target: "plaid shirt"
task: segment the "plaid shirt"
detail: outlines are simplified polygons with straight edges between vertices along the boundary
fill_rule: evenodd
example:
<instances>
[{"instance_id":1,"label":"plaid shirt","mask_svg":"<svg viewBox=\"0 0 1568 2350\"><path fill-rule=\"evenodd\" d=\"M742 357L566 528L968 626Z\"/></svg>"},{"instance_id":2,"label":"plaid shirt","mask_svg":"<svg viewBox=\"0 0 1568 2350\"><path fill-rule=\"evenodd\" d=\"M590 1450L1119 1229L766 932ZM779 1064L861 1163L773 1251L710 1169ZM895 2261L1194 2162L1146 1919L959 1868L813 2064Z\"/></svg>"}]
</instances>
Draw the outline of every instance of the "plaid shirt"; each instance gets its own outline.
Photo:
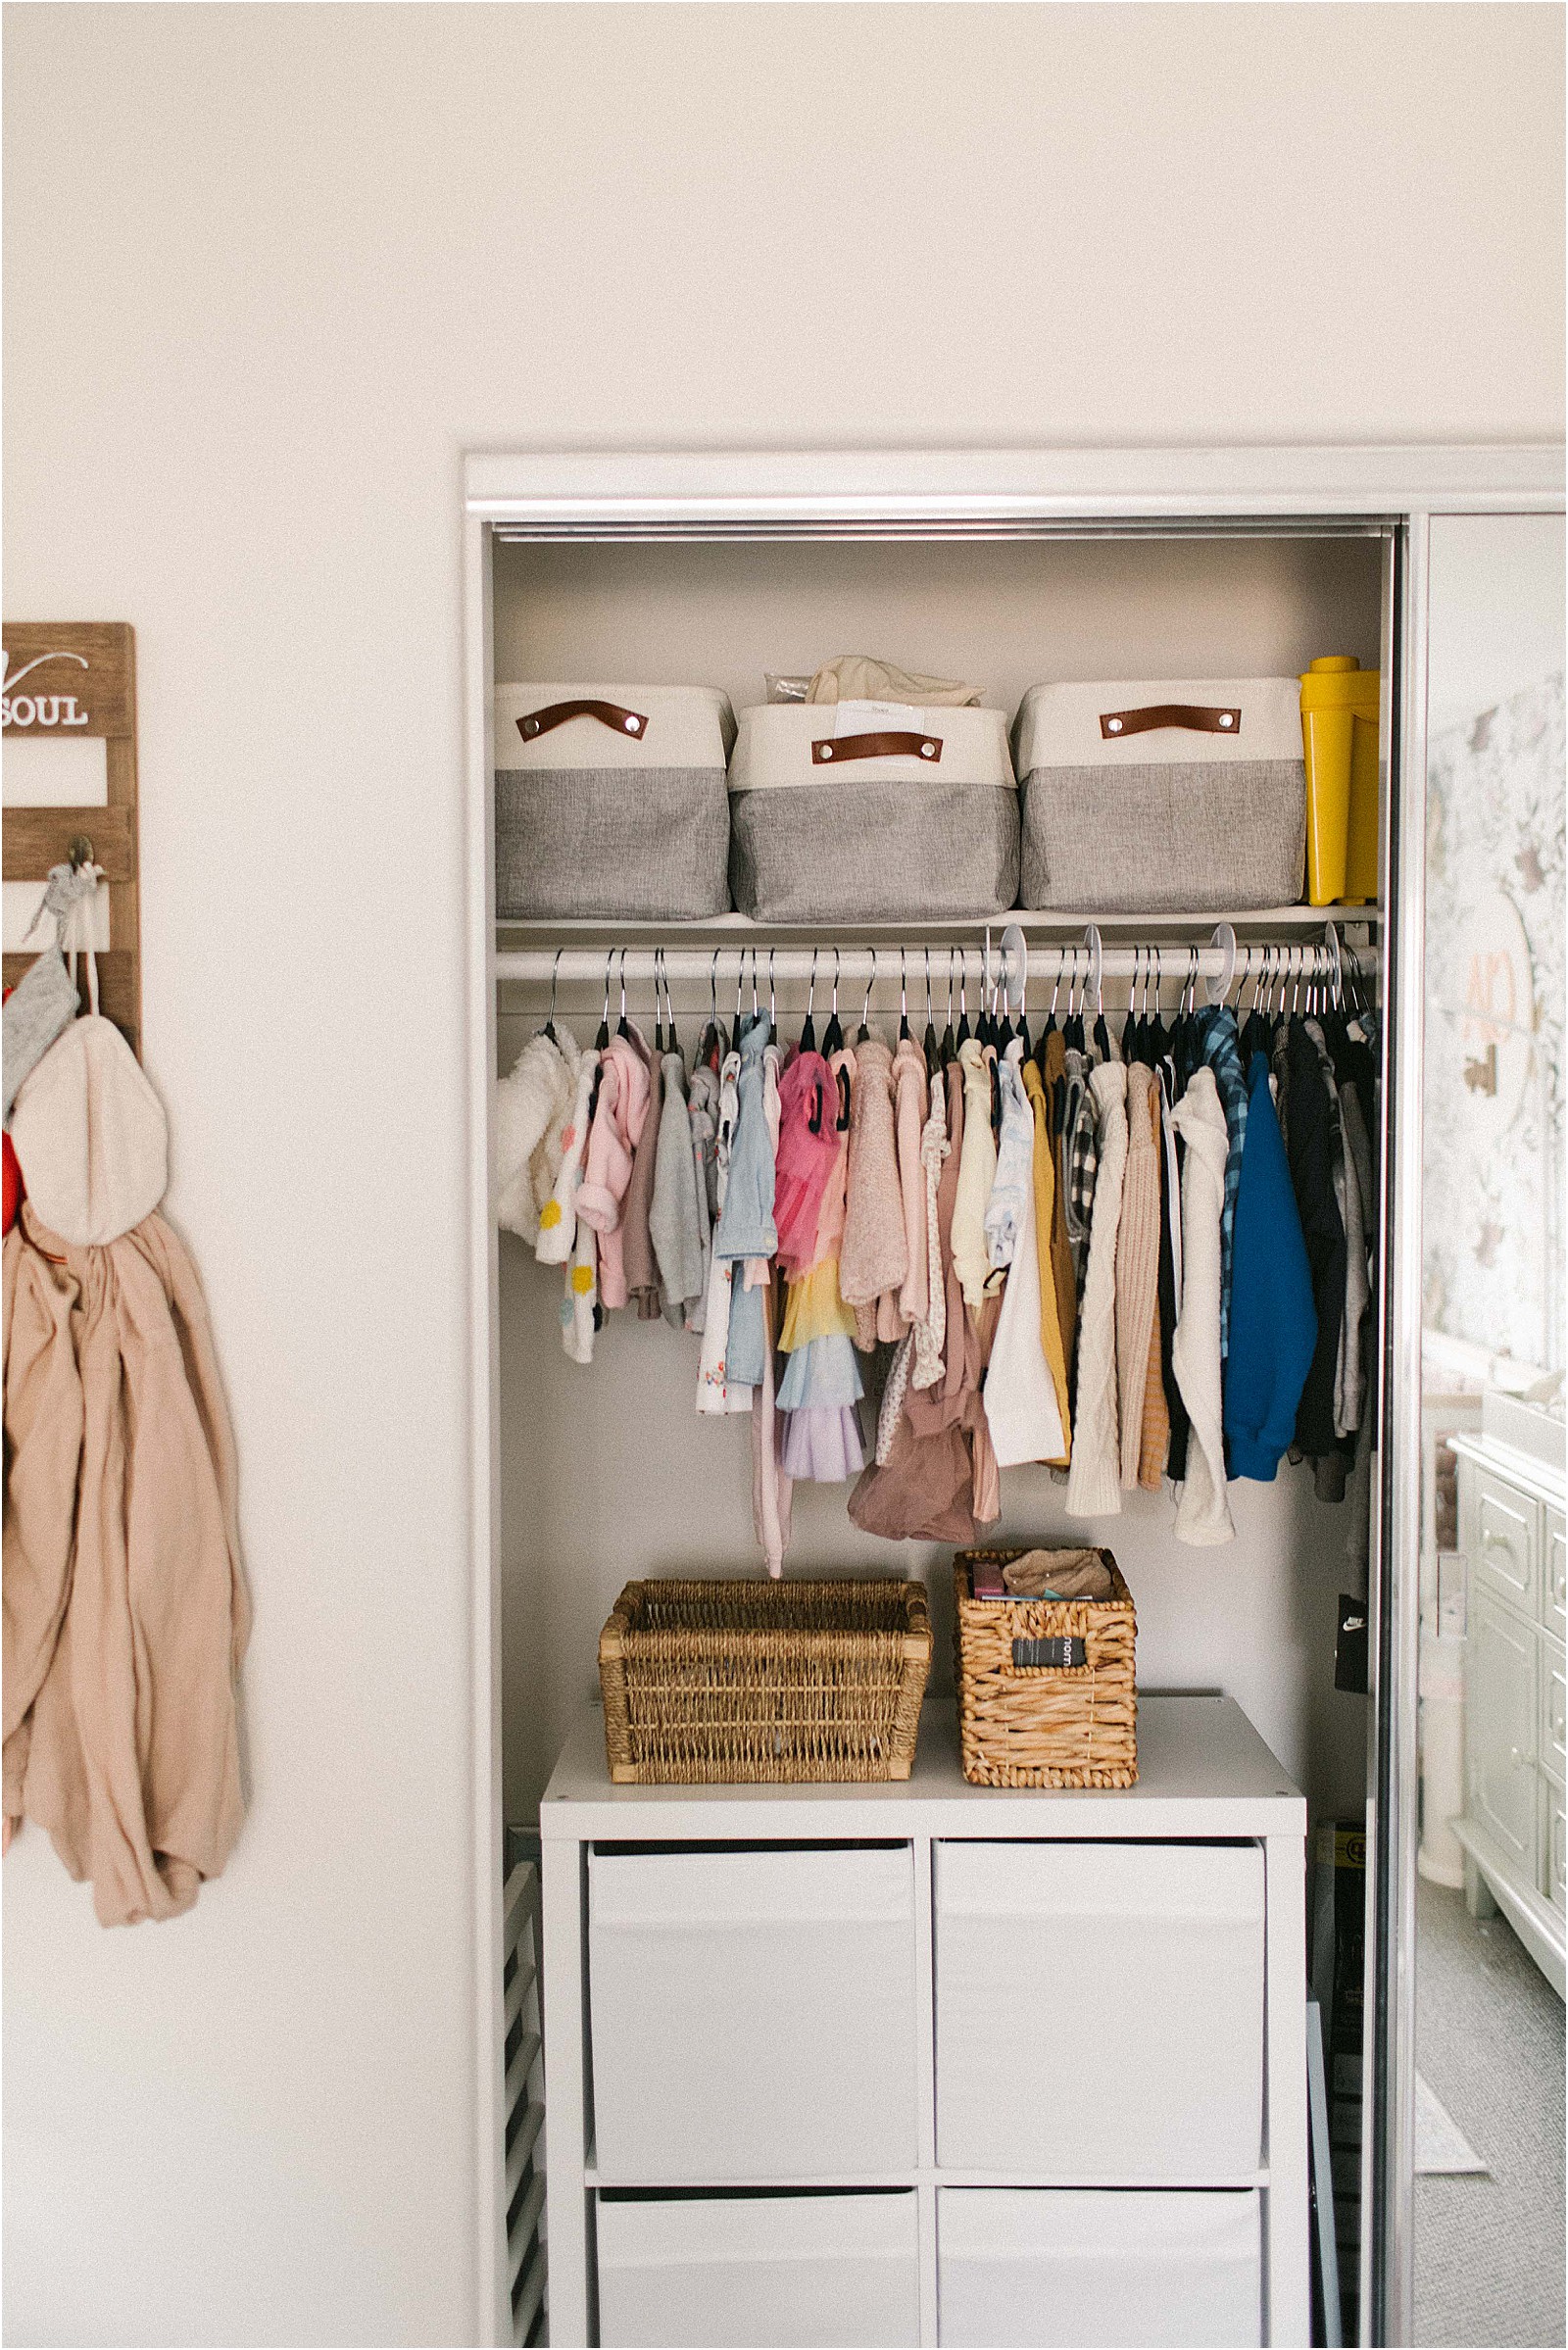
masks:
<instances>
[{"instance_id":1,"label":"plaid shirt","mask_svg":"<svg viewBox=\"0 0 1568 2350\"><path fill-rule=\"evenodd\" d=\"M1226 1120L1228 1140L1221 1230L1220 1340L1222 1362L1228 1354L1235 1213L1239 1191L1248 1113L1248 1092L1239 1048L1239 1036L1234 1013L1224 1005L1209 1008L1200 1016L1202 1060L1212 1069Z\"/></svg>"},{"instance_id":2,"label":"plaid shirt","mask_svg":"<svg viewBox=\"0 0 1568 2350\"><path fill-rule=\"evenodd\" d=\"M1070 1051L1066 1055L1065 1102L1062 1136L1062 1175L1065 1225L1077 1282L1081 1290L1087 1254L1099 1159L1098 1125L1093 1093L1088 1083L1088 1056Z\"/></svg>"}]
</instances>

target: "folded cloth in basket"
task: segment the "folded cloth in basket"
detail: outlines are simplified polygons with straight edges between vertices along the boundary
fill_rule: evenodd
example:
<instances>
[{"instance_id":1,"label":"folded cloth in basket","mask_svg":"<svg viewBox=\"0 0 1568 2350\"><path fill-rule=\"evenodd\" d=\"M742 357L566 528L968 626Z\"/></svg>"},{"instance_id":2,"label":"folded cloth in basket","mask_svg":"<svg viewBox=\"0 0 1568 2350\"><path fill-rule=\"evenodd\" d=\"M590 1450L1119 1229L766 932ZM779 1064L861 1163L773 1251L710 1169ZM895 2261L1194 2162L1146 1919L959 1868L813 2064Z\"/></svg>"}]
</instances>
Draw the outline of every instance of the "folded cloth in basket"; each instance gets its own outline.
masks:
<instances>
[{"instance_id":1,"label":"folded cloth in basket","mask_svg":"<svg viewBox=\"0 0 1568 2350\"><path fill-rule=\"evenodd\" d=\"M1064 1599L1106 1600L1112 1596L1112 1580L1100 1551L1091 1548L1063 1549L1035 1548L1004 1564L1002 1574L1010 1595L1018 1597L1058 1597Z\"/></svg>"},{"instance_id":2,"label":"folded cloth in basket","mask_svg":"<svg viewBox=\"0 0 1568 2350\"><path fill-rule=\"evenodd\" d=\"M839 657L816 669L805 699L811 704L832 704L844 700L867 700L930 706L960 707L979 705L983 699L982 689L960 682L910 673L894 664L861 655Z\"/></svg>"}]
</instances>

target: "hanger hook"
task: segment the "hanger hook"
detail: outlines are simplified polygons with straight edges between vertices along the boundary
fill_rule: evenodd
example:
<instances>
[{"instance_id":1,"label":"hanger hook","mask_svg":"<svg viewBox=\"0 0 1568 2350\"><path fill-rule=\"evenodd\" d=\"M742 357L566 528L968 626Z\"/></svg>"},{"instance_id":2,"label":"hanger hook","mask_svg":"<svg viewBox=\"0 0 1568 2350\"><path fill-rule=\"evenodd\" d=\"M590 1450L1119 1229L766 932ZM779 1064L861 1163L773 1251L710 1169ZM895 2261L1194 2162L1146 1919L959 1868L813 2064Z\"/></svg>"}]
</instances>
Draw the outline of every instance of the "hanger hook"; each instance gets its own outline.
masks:
<instances>
[{"instance_id":1,"label":"hanger hook","mask_svg":"<svg viewBox=\"0 0 1568 2350\"><path fill-rule=\"evenodd\" d=\"M837 1019L838 1007L838 994L840 970L840 950L836 943L834 949L834 970L831 1005L833 1017Z\"/></svg>"},{"instance_id":2,"label":"hanger hook","mask_svg":"<svg viewBox=\"0 0 1568 2350\"><path fill-rule=\"evenodd\" d=\"M770 1026L776 1027L775 953L774 949L770 944L769 952L768 1006Z\"/></svg>"},{"instance_id":3,"label":"hanger hook","mask_svg":"<svg viewBox=\"0 0 1568 2350\"><path fill-rule=\"evenodd\" d=\"M811 1023L814 998L814 986L817 963L818 950L813 946L808 980L808 990L807 1013L806 1017L808 1026Z\"/></svg>"},{"instance_id":4,"label":"hanger hook","mask_svg":"<svg viewBox=\"0 0 1568 2350\"><path fill-rule=\"evenodd\" d=\"M900 952L901 977L901 1021L906 1021L906 948L901 943Z\"/></svg>"},{"instance_id":5,"label":"hanger hook","mask_svg":"<svg viewBox=\"0 0 1568 2350\"><path fill-rule=\"evenodd\" d=\"M619 1017L623 1023L626 1018L626 962L627 949L623 946L620 951L619 991Z\"/></svg>"},{"instance_id":6,"label":"hanger hook","mask_svg":"<svg viewBox=\"0 0 1568 2350\"><path fill-rule=\"evenodd\" d=\"M560 962L564 948L557 947L552 966L550 1008L548 1018L548 1025L553 1028L555 1022L557 1003L557 988Z\"/></svg>"},{"instance_id":7,"label":"hanger hook","mask_svg":"<svg viewBox=\"0 0 1568 2350\"><path fill-rule=\"evenodd\" d=\"M877 970L877 952L874 947L870 950L871 969L862 1009L862 1027L868 1027L870 1002L874 988Z\"/></svg>"},{"instance_id":8,"label":"hanger hook","mask_svg":"<svg viewBox=\"0 0 1568 2350\"><path fill-rule=\"evenodd\" d=\"M928 944L924 949L926 1006L928 1028L934 1027L933 1015L930 948Z\"/></svg>"}]
</instances>

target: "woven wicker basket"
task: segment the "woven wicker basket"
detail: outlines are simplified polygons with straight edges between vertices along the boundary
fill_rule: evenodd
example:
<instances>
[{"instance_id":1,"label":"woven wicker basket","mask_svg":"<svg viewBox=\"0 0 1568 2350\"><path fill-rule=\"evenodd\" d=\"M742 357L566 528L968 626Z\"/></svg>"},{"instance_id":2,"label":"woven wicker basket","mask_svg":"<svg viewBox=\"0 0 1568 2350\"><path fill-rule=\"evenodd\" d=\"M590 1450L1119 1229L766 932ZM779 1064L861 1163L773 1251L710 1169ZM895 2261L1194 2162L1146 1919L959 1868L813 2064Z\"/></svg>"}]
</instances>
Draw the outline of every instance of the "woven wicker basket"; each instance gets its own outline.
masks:
<instances>
[{"instance_id":1,"label":"woven wicker basket","mask_svg":"<svg viewBox=\"0 0 1568 2350\"><path fill-rule=\"evenodd\" d=\"M863 1581L652 1581L627 1584L600 1637L599 1657L610 1778L619 1784L889 1781L909 1777L931 1653L930 1618L923 1584L877 1578Z\"/></svg>"},{"instance_id":2,"label":"woven wicker basket","mask_svg":"<svg viewBox=\"0 0 1568 2350\"><path fill-rule=\"evenodd\" d=\"M1130 1787L1137 1779L1135 1645L1136 1622L1132 1596L1110 1551L1099 1552L1112 1575L1113 1596L1107 1600L975 1600L970 1569L983 1560L1004 1565L1024 1552L1014 1549L960 1551L955 1561L956 1678L963 1774L971 1783L1002 1787ZM1066 1640L1084 1642L1085 1660L1077 1665L1030 1664L1015 1660L1014 1642Z\"/></svg>"}]
</instances>

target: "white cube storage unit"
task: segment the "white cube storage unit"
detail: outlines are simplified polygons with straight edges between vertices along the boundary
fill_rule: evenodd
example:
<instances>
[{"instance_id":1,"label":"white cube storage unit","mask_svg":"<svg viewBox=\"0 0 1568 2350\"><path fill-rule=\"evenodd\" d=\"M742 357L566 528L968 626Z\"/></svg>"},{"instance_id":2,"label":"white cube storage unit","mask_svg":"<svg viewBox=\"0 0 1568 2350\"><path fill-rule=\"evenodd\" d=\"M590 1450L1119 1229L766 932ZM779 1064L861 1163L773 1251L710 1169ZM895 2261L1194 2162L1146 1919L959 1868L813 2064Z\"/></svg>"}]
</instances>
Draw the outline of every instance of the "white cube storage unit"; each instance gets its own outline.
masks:
<instances>
[{"instance_id":1,"label":"white cube storage unit","mask_svg":"<svg viewBox=\"0 0 1568 2350\"><path fill-rule=\"evenodd\" d=\"M1139 1784L1127 1790L986 1789L962 1781L951 1707L928 1706L911 1779L880 1785L612 1787L598 1715L586 1711L542 1802L551 2339L559 2345L1001 2343L1305 2343L1309 2326L1304 2000L1304 1801L1231 1700L1151 1695L1141 1700Z\"/></svg>"},{"instance_id":2,"label":"white cube storage unit","mask_svg":"<svg viewBox=\"0 0 1568 2350\"><path fill-rule=\"evenodd\" d=\"M626 2198L601 2194L596 2212L599 2340L609 2350L702 2350L763 2342L782 2350L798 2345L916 2345L920 2338L916 2194L906 2189L818 2194Z\"/></svg>"},{"instance_id":3,"label":"white cube storage unit","mask_svg":"<svg viewBox=\"0 0 1568 2350\"><path fill-rule=\"evenodd\" d=\"M1207 2183L1256 2173L1263 2135L1264 1860L1257 1844L948 1841L936 1847L937 2155L944 2169L1006 2170L1034 2176Z\"/></svg>"},{"instance_id":4,"label":"white cube storage unit","mask_svg":"<svg viewBox=\"0 0 1568 2350\"><path fill-rule=\"evenodd\" d=\"M946 2350L1008 2350L1014 2345L1069 2350L1160 2343L1223 2350L1261 2342L1261 2203L1257 2190L1225 2192L944 2188L938 2196L939 2338Z\"/></svg>"},{"instance_id":5,"label":"white cube storage unit","mask_svg":"<svg viewBox=\"0 0 1568 2350\"><path fill-rule=\"evenodd\" d=\"M873 2175L909 2168L916 2149L913 1854L904 1843L880 1848L709 1850L646 1853L592 1849L589 1860L589 1973L595 2143L600 2179L628 2183L769 2181Z\"/></svg>"}]
</instances>

